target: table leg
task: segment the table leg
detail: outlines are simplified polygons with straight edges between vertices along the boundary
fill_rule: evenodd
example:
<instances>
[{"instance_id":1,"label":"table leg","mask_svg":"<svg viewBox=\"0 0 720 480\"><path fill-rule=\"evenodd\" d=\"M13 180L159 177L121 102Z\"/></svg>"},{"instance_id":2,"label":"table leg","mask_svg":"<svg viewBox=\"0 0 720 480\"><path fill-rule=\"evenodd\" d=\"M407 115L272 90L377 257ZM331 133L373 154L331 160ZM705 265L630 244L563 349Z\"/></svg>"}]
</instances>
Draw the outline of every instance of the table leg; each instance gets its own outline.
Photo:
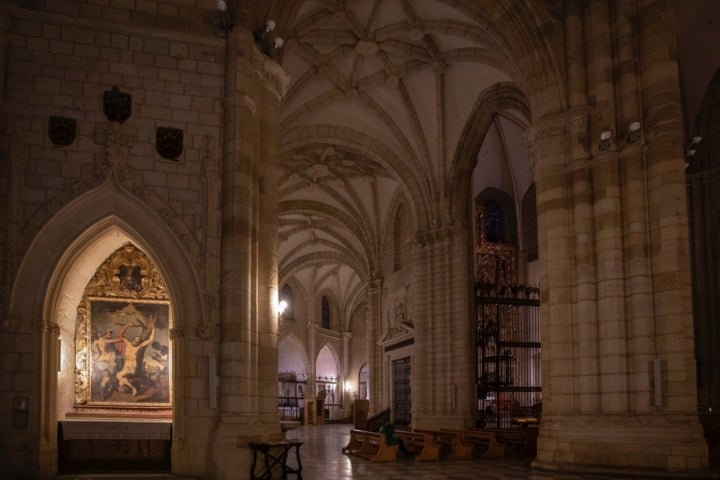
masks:
<instances>
[{"instance_id":1,"label":"table leg","mask_svg":"<svg viewBox=\"0 0 720 480\"><path fill-rule=\"evenodd\" d=\"M255 472L257 456L257 449L253 447L253 460L251 468L251 480L257 480L257 477L255 476Z\"/></svg>"},{"instance_id":2,"label":"table leg","mask_svg":"<svg viewBox=\"0 0 720 480\"><path fill-rule=\"evenodd\" d=\"M265 472L262 478L264 479L268 479L268 480L272 478L272 474L271 470L272 466L273 465L278 461L274 459L275 460L272 465L271 465L269 461L269 457L271 457L270 448L268 448L263 452L265 453L264 458L265 456Z\"/></svg>"},{"instance_id":3,"label":"table leg","mask_svg":"<svg viewBox=\"0 0 720 480\"><path fill-rule=\"evenodd\" d=\"M300 446L301 445L295 445L295 449L297 462L298 466L295 472L298 480L302 480L302 474L301 476L302 467L299 450Z\"/></svg>"}]
</instances>

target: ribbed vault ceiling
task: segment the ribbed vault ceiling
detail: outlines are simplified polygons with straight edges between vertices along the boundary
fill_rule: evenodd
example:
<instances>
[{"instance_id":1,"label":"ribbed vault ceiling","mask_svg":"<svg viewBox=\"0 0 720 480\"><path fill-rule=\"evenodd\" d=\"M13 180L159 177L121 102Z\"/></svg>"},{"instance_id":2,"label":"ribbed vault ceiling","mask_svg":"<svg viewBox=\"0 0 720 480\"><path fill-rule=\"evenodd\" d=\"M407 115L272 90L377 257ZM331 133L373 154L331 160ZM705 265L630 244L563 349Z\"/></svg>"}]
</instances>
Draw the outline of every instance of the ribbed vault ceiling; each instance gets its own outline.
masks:
<instances>
[{"instance_id":1,"label":"ribbed vault ceiling","mask_svg":"<svg viewBox=\"0 0 720 480\"><path fill-rule=\"evenodd\" d=\"M500 33L474 2L449 2L433 0L359 0L355 1L304 1L284 28L285 46L281 62L292 78L282 112L280 247L279 255L281 279L294 278L310 294L330 289L343 310L350 311L359 301L370 277L383 269L380 263L394 205L404 200L416 229L447 222L446 198L456 150L481 91L499 82L521 82L521 76ZM523 150L518 163L517 145L523 145L519 128L498 128L497 122L487 127L493 130L493 152L485 151L505 177L520 178L527 185L528 169ZM507 118L518 119L517 111Z\"/></svg>"}]
</instances>

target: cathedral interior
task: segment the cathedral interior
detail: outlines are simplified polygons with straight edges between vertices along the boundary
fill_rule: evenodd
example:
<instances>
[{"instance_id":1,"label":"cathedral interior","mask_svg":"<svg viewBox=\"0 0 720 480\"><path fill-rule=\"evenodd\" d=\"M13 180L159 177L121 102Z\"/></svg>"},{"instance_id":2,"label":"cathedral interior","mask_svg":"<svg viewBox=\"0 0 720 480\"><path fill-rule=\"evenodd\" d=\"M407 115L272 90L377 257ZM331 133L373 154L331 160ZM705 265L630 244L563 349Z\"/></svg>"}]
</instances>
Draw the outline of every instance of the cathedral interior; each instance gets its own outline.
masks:
<instances>
[{"instance_id":1,"label":"cathedral interior","mask_svg":"<svg viewBox=\"0 0 720 480\"><path fill-rule=\"evenodd\" d=\"M720 331L720 187L714 156L720 133L720 3L711 0L148 0L0 0L0 443L0 468L12 478L42 478L79 470L142 468L216 480L230 480L250 468L252 442L279 440L296 424L358 423L358 418L385 419L407 429L531 429L537 437L532 469L691 478L720 474Z\"/></svg>"}]
</instances>

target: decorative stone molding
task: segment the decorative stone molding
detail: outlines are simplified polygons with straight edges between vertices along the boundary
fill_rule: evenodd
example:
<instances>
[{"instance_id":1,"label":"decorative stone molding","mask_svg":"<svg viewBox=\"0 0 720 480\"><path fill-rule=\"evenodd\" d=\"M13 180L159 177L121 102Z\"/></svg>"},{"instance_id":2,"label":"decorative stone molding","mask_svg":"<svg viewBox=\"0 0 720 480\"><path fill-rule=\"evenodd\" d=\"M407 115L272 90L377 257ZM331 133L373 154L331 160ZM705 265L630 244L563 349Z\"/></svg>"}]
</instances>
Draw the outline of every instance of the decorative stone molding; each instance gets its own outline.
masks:
<instances>
[{"instance_id":1,"label":"decorative stone molding","mask_svg":"<svg viewBox=\"0 0 720 480\"><path fill-rule=\"evenodd\" d=\"M452 239L454 232L454 228L451 226L442 227L434 226L427 229L421 230L416 233L416 244L421 247L432 245L447 240Z\"/></svg>"},{"instance_id":2,"label":"decorative stone molding","mask_svg":"<svg viewBox=\"0 0 720 480\"><path fill-rule=\"evenodd\" d=\"M207 323L202 325L198 326L197 333L200 338L204 340L211 340L216 338L218 330L217 326L208 324Z\"/></svg>"},{"instance_id":3,"label":"decorative stone molding","mask_svg":"<svg viewBox=\"0 0 720 480\"><path fill-rule=\"evenodd\" d=\"M10 332L17 332L21 323L21 319L16 316L6 316L3 321L3 330Z\"/></svg>"},{"instance_id":4,"label":"decorative stone molding","mask_svg":"<svg viewBox=\"0 0 720 480\"><path fill-rule=\"evenodd\" d=\"M217 326L219 323L219 303L217 299L217 295L209 293L205 293L205 315L202 323L198 328L197 332L200 337L205 340L210 340L217 337L218 330Z\"/></svg>"},{"instance_id":5,"label":"decorative stone molding","mask_svg":"<svg viewBox=\"0 0 720 480\"><path fill-rule=\"evenodd\" d=\"M130 150L136 142L137 136L135 129L130 127L116 123L112 123L107 125L97 125L95 132L95 142L105 148L105 158L101 161L97 161L95 165L95 174L98 179L103 180L113 175L120 184L128 188L131 188L132 178L132 170L128 163L128 154Z\"/></svg>"},{"instance_id":6,"label":"decorative stone molding","mask_svg":"<svg viewBox=\"0 0 720 480\"><path fill-rule=\"evenodd\" d=\"M246 94L235 94L227 96L223 101L222 104L225 111L236 107L243 106L247 108L252 114L256 118L258 114L258 109L256 104L251 97Z\"/></svg>"},{"instance_id":7,"label":"decorative stone molding","mask_svg":"<svg viewBox=\"0 0 720 480\"><path fill-rule=\"evenodd\" d=\"M58 324L54 322L43 322L42 328L42 332L44 336L48 336L56 338L60 335L60 328Z\"/></svg>"},{"instance_id":8,"label":"decorative stone molding","mask_svg":"<svg viewBox=\"0 0 720 480\"><path fill-rule=\"evenodd\" d=\"M258 48L252 36L249 32L240 32L233 41L237 41L238 57L239 61L236 68L241 71L259 85L273 93L279 102L285 96L289 87L290 78L280 64L264 55Z\"/></svg>"},{"instance_id":9,"label":"decorative stone molding","mask_svg":"<svg viewBox=\"0 0 720 480\"><path fill-rule=\"evenodd\" d=\"M185 338L185 330L182 328L171 328L169 334L170 334L170 338L174 341L180 340Z\"/></svg>"}]
</instances>

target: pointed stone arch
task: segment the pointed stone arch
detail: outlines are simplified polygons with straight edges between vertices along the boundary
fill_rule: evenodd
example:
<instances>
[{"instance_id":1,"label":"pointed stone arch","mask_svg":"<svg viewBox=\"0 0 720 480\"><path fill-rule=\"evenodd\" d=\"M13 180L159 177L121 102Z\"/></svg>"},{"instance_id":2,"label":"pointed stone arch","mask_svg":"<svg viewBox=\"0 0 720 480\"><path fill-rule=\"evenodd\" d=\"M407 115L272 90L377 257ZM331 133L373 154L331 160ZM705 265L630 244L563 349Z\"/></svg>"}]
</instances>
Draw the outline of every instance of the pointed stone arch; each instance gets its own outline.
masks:
<instances>
[{"instance_id":1,"label":"pointed stone arch","mask_svg":"<svg viewBox=\"0 0 720 480\"><path fill-rule=\"evenodd\" d=\"M278 341L278 356L282 356L283 345L286 345L295 349L302 361L304 369L303 373L293 369L296 373L301 373L307 376L311 370L310 369L310 359L304 344L295 332L285 331L281 335ZM283 364L279 357L278 367L279 370L284 370Z\"/></svg>"},{"instance_id":2,"label":"pointed stone arch","mask_svg":"<svg viewBox=\"0 0 720 480\"><path fill-rule=\"evenodd\" d=\"M110 182L72 201L50 219L35 237L18 269L9 297L9 316L16 319L17 327L30 334L35 368L42 378L30 388L37 389L39 405L31 406L36 414L31 416L31 427L38 435L40 471L45 475L57 472L58 369L74 366L74 346L68 340L74 337L74 327L68 330L67 325L74 324L77 302L94 271L110 253L126 242L131 242L144 251L166 278L173 302L171 308L175 323L171 334L173 338L173 370L175 378L173 428L173 463L182 461L184 450L188 449L186 400L181 394L188 388L184 381L187 361L187 346L190 329L199 326L205 316L205 303L200 282L181 242L162 221L139 201Z\"/></svg>"}]
</instances>

